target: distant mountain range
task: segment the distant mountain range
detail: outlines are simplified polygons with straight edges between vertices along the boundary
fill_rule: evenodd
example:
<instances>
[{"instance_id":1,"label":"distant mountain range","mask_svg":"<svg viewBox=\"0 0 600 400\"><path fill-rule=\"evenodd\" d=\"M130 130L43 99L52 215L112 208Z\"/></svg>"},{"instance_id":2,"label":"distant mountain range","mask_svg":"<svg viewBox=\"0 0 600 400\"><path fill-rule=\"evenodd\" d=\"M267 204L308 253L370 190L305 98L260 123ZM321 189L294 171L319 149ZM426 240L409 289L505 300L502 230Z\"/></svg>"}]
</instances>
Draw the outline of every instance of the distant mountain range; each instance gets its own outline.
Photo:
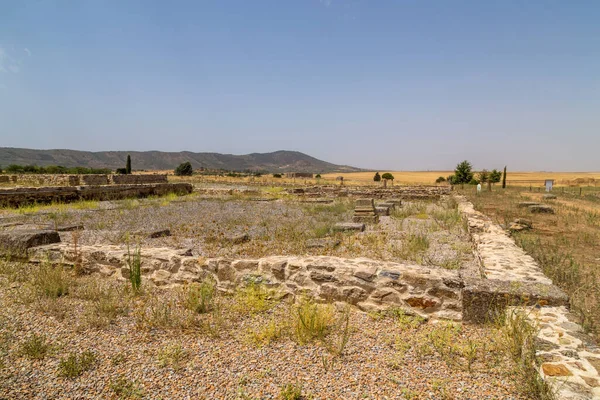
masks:
<instances>
[{"instance_id":1,"label":"distant mountain range","mask_svg":"<svg viewBox=\"0 0 600 400\"><path fill-rule=\"evenodd\" d=\"M279 151L268 153L255 153L244 155L238 155L214 153L172 152L148 151L141 152L131 151L109 151L93 152L61 149L45 150L0 147L0 166L5 166L13 164L42 166L57 165L68 167L108 168L113 169L125 167L127 155L131 154L133 170L162 170L173 169L183 162L189 161L194 168L219 169L237 171L250 170L254 171L283 172L306 172L317 173L340 172L354 172L363 170L354 167L329 163L296 151Z\"/></svg>"}]
</instances>

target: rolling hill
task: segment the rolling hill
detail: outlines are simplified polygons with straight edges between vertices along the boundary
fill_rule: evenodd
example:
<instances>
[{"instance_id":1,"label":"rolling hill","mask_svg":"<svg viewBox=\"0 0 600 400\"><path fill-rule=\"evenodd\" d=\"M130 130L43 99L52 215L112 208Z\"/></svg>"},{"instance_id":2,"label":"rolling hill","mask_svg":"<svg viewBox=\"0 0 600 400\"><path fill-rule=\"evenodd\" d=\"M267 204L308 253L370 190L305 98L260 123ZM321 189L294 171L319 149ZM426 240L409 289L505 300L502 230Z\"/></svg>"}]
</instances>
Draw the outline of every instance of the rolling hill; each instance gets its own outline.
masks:
<instances>
[{"instance_id":1,"label":"rolling hill","mask_svg":"<svg viewBox=\"0 0 600 400\"><path fill-rule=\"evenodd\" d=\"M196 168L219 169L238 171L244 170L278 172L306 172L319 173L342 172L356 172L362 170L354 167L329 163L296 151L279 151L268 153L255 153L244 155L238 155L214 153L174 152L146 151L142 152L130 151L107 151L95 152L61 149L44 150L17 148L0 147L0 166L6 166L11 164L44 166L51 165L59 165L67 167L115 168L120 168L125 166L127 155L131 154L133 170L160 170L173 169L181 163L188 161Z\"/></svg>"}]
</instances>

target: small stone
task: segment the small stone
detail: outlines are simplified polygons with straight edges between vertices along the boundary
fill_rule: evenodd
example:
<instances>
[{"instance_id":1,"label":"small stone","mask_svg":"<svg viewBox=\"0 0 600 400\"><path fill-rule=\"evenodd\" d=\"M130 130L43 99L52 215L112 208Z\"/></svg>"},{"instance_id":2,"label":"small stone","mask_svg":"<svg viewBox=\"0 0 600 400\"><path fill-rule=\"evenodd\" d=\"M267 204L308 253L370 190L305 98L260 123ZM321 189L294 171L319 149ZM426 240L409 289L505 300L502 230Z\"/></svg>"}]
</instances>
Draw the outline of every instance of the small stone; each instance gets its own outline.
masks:
<instances>
[{"instance_id":1,"label":"small stone","mask_svg":"<svg viewBox=\"0 0 600 400\"><path fill-rule=\"evenodd\" d=\"M561 327L568 331L579 332L583 331L583 329L579 324L571 322L564 322L560 324L560 328Z\"/></svg>"},{"instance_id":2,"label":"small stone","mask_svg":"<svg viewBox=\"0 0 600 400\"><path fill-rule=\"evenodd\" d=\"M567 367L562 364L557 364L543 363L542 365L542 369L543 373L547 376L571 376L572 374Z\"/></svg>"},{"instance_id":3,"label":"small stone","mask_svg":"<svg viewBox=\"0 0 600 400\"><path fill-rule=\"evenodd\" d=\"M377 274L377 268L373 266L371 267L366 267L358 269L354 272L354 276L363 280L371 282L376 278Z\"/></svg>"},{"instance_id":4,"label":"small stone","mask_svg":"<svg viewBox=\"0 0 600 400\"><path fill-rule=\"evenodd\" d=\"M587 361L595 368L598 374L600 374L600 358L590 357L586 357Z\"/></svg>"},{"instance_id":5,"label":"small stone","mask_svg":"<svg viewBox=\"0 0 600 400\"><path fill-rule=\"evenodd\" d=\"M584 376L582 374L581 378L586 382L586 384L594 388L599 387L600 387L600 381L596 378Z\"/></svg>"}]
</instances>

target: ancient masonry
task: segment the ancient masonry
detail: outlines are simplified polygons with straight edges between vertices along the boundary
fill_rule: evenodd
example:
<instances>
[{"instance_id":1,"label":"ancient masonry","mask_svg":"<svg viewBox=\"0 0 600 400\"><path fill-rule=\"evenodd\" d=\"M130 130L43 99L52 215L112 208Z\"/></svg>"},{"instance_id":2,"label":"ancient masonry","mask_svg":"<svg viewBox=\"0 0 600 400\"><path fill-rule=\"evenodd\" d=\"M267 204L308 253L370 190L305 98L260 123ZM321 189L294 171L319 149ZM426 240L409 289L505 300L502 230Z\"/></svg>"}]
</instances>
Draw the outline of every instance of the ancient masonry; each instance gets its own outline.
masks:
<instances>
[{"instance_id":1,"label":"ancient masonry","mask_svg":"<svg viewBox=\"0 0 600 400\"><path fill-rule=\"evenodd\" d=\"M584 333L583 328L576 322L577 318L572 315L567 308L567 304L561 305L547 304L542 297L537 303L537 307L523 307L529 319L540 328L537 340L538 355L541 359L540 375L551 384L559 399L600 399L600 348L596 346L590 336ZM522 285L550 286L552 282L543 273L535 261L520 248L515 243L501 228L480 212L474 210L473 205L464 199L460 199L459 207L468 219L469 229L481 261L482 273L489 281L504 282L515 287Z\"/></svg>"},{"instance_id":2,"label":"ancient masonry","mask_svg":"<svg viewBox=\"0 0 600 400\"><path fill-rule=\"evenodd\" d=\"M60 186L32 187L0 188L0 207L17 207L23 204L60 202L65 203L81 200L114 200L132 197L143 197L164 195L168 193L175 193L181 195L191 193L194 187L188 183L141 183L151 181L161 175L148 175L149 178L144 178L144 175L114 175L117 183L106 185ZM139 182L137 183L119 183L124 181ZM120 179L127 176L125 180ZM89 176L81 175L88 178Z\"/></svg>"},{"instance_id":3,"label":"ancient masonry","mask_svg":"<svg viewBox=\"0 0 600 400\"><path fill-rule=\"evenodd\" d=\"M353 222L360 223L375 223L379 222L379 217L376 211L373 199L367 199L363 198L361 199L357 199L355 203L355 207L353 219Z\"/></svg>"},{"instance_id":4,"label":"ancient masonry","mask_svg":"<svg viewBox=\"0 0 600 400\"><path fill-rule=\"evenodd\" d=\"M568 297L545 276L536 262L519 248L506 232L462 198L458 197L459 207L467 221L474 252L480 263L470 269L448 270L362 258L350 259L322 256L307 257L277 256L255 259L195 258L186 251L163 248L142 248L142 272L147 281L164 288L212 277L220 290L229 291L248 282L261 282L280 291L283 295L310 294L322 301L346 302L366 311L398 307L425 318L459 320L474 323L487 322L515 307L527 313L528 317L541 328L538 335L538 354L542 360L539 374L557 391L559 399L600 399L600 350L568 311ZM117 246L79 246L76 253L72 245L62 243L54 231L15 231L0 232L0 244L15 253L26 252L31 262L51 261L67 264L81 262L86 270L117 279L128 279L127 251ZM377 216L373 200L357 201L368 220ZM365 229L362 222L344 225L349 229ZM402 198L396 191L391 197ZM390 201L394 206L398 207L398 201Z\"/></svg>"}]
</instances>

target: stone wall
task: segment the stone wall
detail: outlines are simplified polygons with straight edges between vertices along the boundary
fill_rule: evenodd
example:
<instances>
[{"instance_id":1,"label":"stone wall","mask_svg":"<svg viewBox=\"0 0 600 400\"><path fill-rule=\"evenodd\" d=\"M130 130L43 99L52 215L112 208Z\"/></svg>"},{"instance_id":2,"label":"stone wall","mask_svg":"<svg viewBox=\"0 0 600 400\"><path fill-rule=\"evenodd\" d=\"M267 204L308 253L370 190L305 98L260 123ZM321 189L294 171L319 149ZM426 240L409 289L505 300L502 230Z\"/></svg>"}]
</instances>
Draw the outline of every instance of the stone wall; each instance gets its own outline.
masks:
<instances>
[{"instance_id":1,"label":"stone wall","mask_svg":"<svg viewBox=\"0 0 600 400\"><path fill-rule=\"evenodd\" d=\"M20 186L74 186L85 185L134 184L168 183L167 175L146 174L140 175L117 175L87 174L82 175L68 174L18 174L16 175L5 175L8 179L8 183L13 183ZM0 180L4 177L0 175Z\"/></svg>"},{"instance_id":2,"label":"stone wall","mask_svg":"<svg viewBox=\"0 0 600 400\"><path fill-rule=\"evenodd\" d=\"M66 203L81 200L113 200L134 197L147 197L153 195L158 196L167 194L172 192L180 195L192 193L193 188L191 184L183 183L162 183L158 184L130 185L79 186L50 187L30 188L10 188L0 189L0 206L18 207L19 205L37 203L65 202Z\"/></svg>"},{"instance_id":3,"label":"stone wall","mask_svg":"<svg viewBox=\"0 0 600 400\"><path fill-rule=\"evenodd\" d=\"M80 185L105 185L109 184L109 175L95 174L90 174L88 175L80 175Z\"/></svg>"},{"instance_id":4,"label":"stone wall","mask_svg":"<svg viewBox=\"0 0 600 400\"><path fill-rule=\"evenodd\" d=\"M20 174L16 175L9 175L10 182L22 186L76 186L80 184L80 175L64 174Z\"/></svg>"},{"instance_id":5,"label":"stone wall","mask_svg":"<svg viewBox=\"0 0 600 400\"><path fill-rule=\"evenodd\" d=\"M146 174L142 175L120 175L110 175L110 184L141 184L164 183L168 183L167 175Z\"/></svg>"},{"instance_id":6,"label":"stone wall","mask_svg":"<svg viewBox=\"0 0 600 400\"><path fill-rule=\"evenodd\" d=\"M435 270L426 267L362 259L345 259L325 256L305 257L276 256L257 259L234 260L221 258L203 259L186 255L185 251L166 248L143 248L141 252L142 258L142 275L149 281L158 286L169 286L201 280L210 275L221 290L231 290L245 282L261 282L291 294L308 294L324 301L343 301L355 305L363 310L376 310L399 306L422 316L457 320L461 320L461 284L457 271ZM97 272L120 279L128 279L127 251L117 246L81 246L78 251L85 269L90 272ZM29 260L40 261L47 259L65 262L74 262L77 258L72 246L67 243L33 248Z\"/></svg>"}]
</instances>

